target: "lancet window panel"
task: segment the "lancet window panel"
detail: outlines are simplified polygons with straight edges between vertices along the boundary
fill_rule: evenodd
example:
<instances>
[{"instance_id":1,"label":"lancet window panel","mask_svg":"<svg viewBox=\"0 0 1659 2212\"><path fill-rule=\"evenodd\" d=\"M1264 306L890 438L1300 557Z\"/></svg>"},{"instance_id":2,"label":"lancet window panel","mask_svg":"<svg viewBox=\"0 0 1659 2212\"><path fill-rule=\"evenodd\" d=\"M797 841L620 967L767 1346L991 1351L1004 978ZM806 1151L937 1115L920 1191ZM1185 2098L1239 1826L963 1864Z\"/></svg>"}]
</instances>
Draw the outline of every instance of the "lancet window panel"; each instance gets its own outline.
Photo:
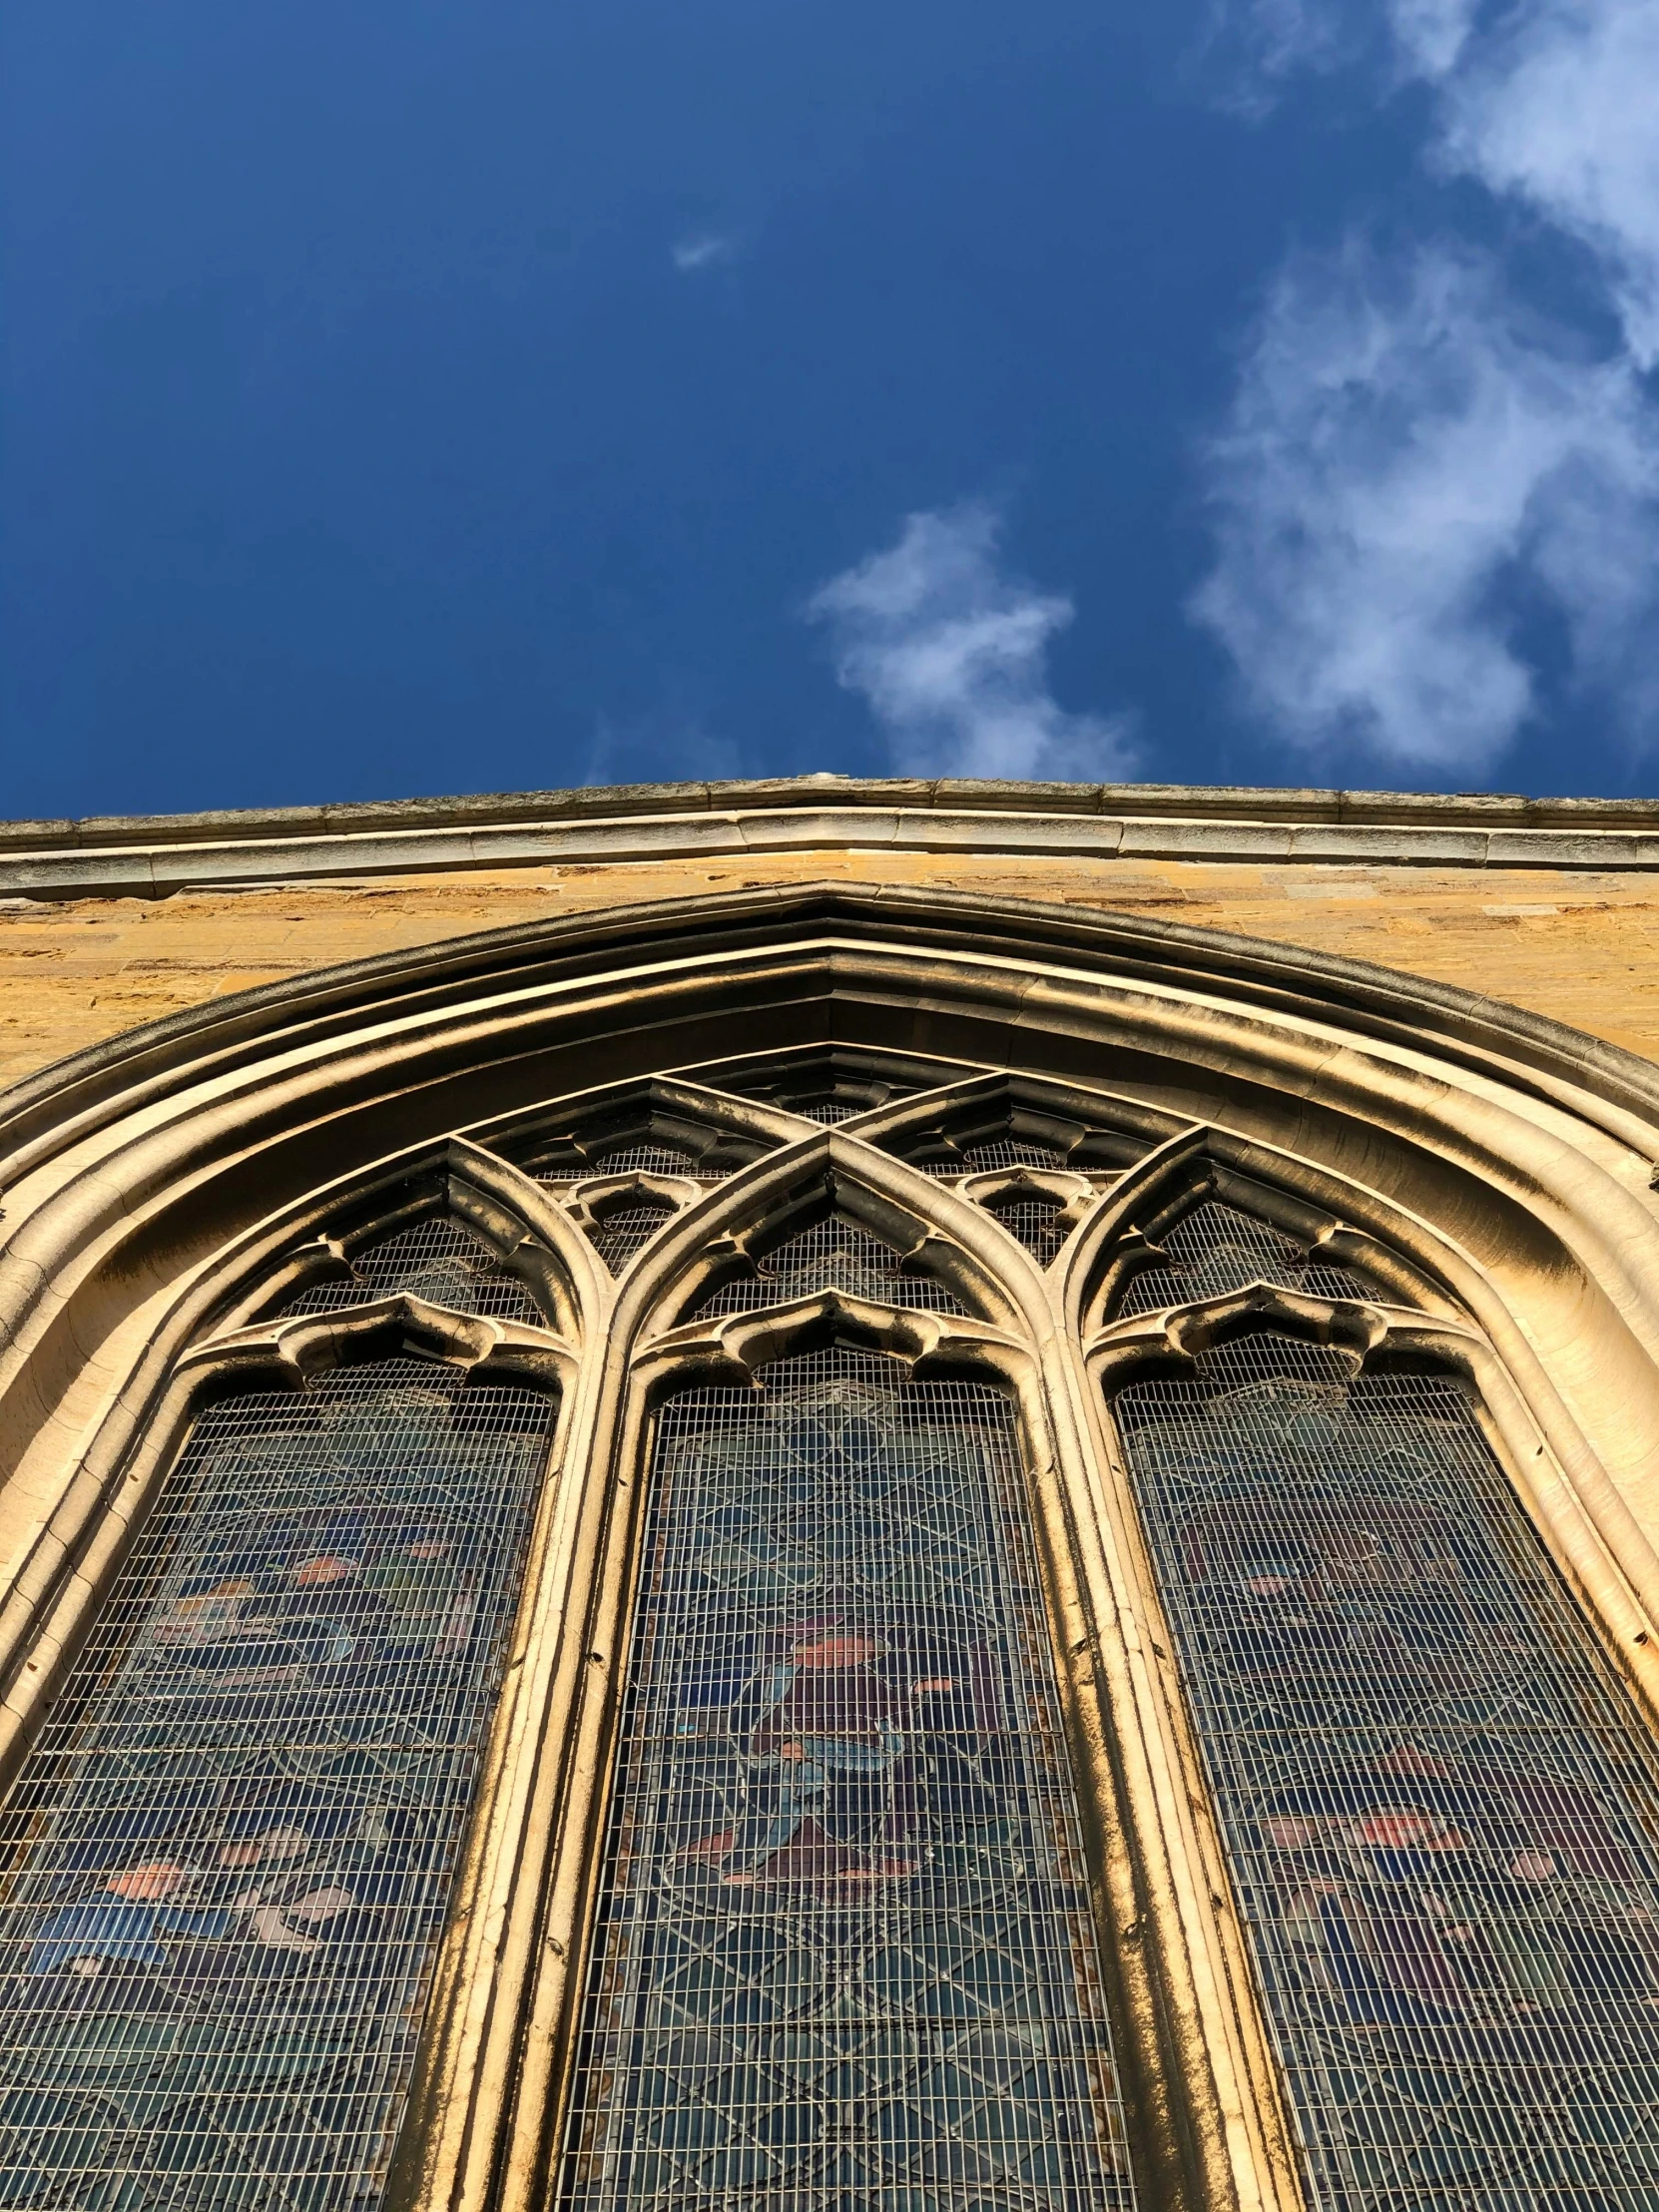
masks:
<instances>
[{"instance_id":1,"label":"lancet window panel","mask_svg":"<svg viewBox=\"0 0 1659 2212\"><path fill-rule=\"evenodd\" d=\"M1117 1395L1117 1417L1308 2164L1313 2203L1329 2212L1585 2212L1659 2205L1659 1779L1651 1739L1493 1458L1461 1390L1432 1377L1356 1377L1351 1359L1266 1336L1200 1358L1198 1379L1146 1381Z\"/></svg>"},{"instance_id":2,"label":"lancet window panel","mask_svg":"<svg viewBox=\"0 0 1659 2212\"><path fill-rule=\"evenodd\" d=\"M909 1380L902 1362L836 1350L766 1370L759 1392L709 1387L672 1400L659 1415L619 1751L559 2197L570 2212L746 2211L1107 2212L1133 2204L1118 2088L1011 1407L983 1384Z\"/></svg>"},{"instance_id":3,"label":"lancet window panel","mask_svg":"<svg viewBox=\"0 0 1659 2212\"><path fill-rule=\"evenodd\" d=\"M694 1309L698 1317L714 1317L777 1306L828 1288L883 1305L965 1316L966 1308L946 1287L926 1277L901 1271L899 1256L866 1232L834 1217L816 1224L758 1260L755 1275L723 1283Z\"/></svg>"},{"instance_id":4,"label":"lancet window panel","mask_svg":"<svg viewBox=\"0 0 1659 2212\"><path fill-rule=\"evenodd\" d=\"M317 1313L369 1303L403 1292L451 1310L545 1327L545 1320L526 1289L484 1245L447 1217L436 1213L353 1257L354 1280L335 1280L312 1285L282 1306L284 1317Z\"/></svg>"},{"instance_id":5,"label":"lancet window panel","mask_svg":"<svg viewBox=\"0 0 1659 2212\"><path fill-rule=\"evenodd\" d=\"M547 1396L400 1360L330 1375L301 1393L238 1397L204 1413L97 1618L89 1640L0 1813L0 2204L101 2212L157 2207L363 2207L376 2201L401 2115L445 1911L493 1706L556 1406Z\"/></svg>"},{"instance_id":6,"label":"lancet window panel","mask_svg":"<svg viewBox=\"0 0 1659 2212\"><path fill-rule=\"evenodd\" d=\"M1128 1316L1225 1295L1260 1281L1316 1297L1355 1301L1383 1296L1397 1303L1397 1294L1381 1292L1363 1272L1327 1257L1311 1257L1288 1236L1225 1202L1206 1200L1155 1239L1170 1256L1168 1264L1146 1268L1130 1277L1117 1302L1118 1313Z\"/></svg>"}]
</instances>

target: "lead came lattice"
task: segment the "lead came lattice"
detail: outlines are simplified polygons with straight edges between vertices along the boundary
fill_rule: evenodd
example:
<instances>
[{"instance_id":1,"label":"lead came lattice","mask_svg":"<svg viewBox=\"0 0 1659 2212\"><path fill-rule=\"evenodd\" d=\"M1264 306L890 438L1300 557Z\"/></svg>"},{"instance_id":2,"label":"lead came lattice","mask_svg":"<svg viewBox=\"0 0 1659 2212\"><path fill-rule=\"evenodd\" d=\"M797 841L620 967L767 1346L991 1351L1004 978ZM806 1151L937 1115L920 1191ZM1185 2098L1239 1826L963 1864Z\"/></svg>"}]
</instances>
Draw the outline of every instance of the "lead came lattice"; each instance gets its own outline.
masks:
<instances>
[{"instance_id":1,"label":"lead came lattice","mask_svg":"<svg viewBox=\"0 0 1659 2212\"><path fill-rule=\"evenodd\" d=\"M548 1397L403 1360L332 1375L302 1394L232 1399L202 1416L0 1815L8 1877L0 1910L0 2205L87 2212L364 2210L376 2201L403 2105L433 1959L491 1712L554 1409Z\"/></svg>"},{"instance_id":2,"label":"lead came lattice","mask_svg":"<svg viewBox=\"0 0 1659 2212\"><path fill-rule=\"evenodd\" d=\"M1118 1394L1118 1417L1319 2207L1347 2212L1653 2212L1659 2193L1659 1780L1650 1741L1486 1447L1467 1402L1452 1384L1421 1377L1358 1377L1348 1358L1266 1335L1201 1357L1199 1380L1145 1382Z\"/></svg>"},{"instance_id":3,"label":"lead came lattice","mask_svg":"<svg viewBox=\"0 0 1659 2212\"><path fill-rule=\"evenodd\" d=\"M980 1384L906 1381L898 1361L833 1351L767 1370L760 1395L708 1388L673 1400L661 1414L598 1923L562 2185L569 2212L1111 2212L1133 2204L1079 1839L1007 1401Z\"/></svg>"}]
</instances>

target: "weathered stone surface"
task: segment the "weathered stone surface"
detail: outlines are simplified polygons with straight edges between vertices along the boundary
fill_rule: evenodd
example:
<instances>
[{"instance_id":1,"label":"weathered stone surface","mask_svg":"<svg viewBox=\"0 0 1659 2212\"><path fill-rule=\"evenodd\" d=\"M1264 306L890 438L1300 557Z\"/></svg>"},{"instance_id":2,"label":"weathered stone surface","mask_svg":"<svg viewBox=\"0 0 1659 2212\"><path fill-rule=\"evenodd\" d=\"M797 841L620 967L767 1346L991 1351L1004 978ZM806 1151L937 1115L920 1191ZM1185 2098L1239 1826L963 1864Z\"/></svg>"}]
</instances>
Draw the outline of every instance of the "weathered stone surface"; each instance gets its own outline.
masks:
<instances>
[{"instance_id":1,"label":"weathered stone surface","mask_svg":"<svg viewBox=\"0 0 1659 2212\"><path fill-rule=\"evenodd\" d=\"M1268 857L1254 863L1081 854L924 852L847 845L738 856L688 856L409 873L283 887L188 890L163 899L102 896L0 906L0 1081L7 1081L121 1031L221 996L301 971L549 916L714 890L817 879L926 885L1138 911L1371 961L1511 1001L1659 1061L1659 876L1645 869L1330 863Z\"/></svg>"}]
</instances>

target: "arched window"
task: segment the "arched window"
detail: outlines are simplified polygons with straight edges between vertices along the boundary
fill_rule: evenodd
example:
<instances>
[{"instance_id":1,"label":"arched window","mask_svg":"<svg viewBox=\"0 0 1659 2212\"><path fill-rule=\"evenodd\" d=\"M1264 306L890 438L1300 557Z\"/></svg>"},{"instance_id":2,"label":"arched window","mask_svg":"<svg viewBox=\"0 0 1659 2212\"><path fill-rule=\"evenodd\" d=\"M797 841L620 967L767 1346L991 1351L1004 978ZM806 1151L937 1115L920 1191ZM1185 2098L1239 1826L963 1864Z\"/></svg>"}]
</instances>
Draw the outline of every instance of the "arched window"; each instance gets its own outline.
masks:
<instances>
[{"instance_id":1,"label":"arched window","mask_svg":"<svg viewBox=\"0 0 1659 2212\"><path fill-rule=\"evenodd\" d=\"M0 1442L0 2209L580 2212L1069 2212L1130 2203L1232 2212L1630 2207L1659 2199L1658 1512L1649 1475L1659 1449L1659 1083L1608 1052L1481 1004L1186 931L923 893L833 892L554 925L368 968L70 1068L8 1119Z\"/></svg>"},{"instance_id":2,"label":"arched window","mask_svg":"<svg viewBox=\"0 0 1659 2212\"><path fill-rule=\"evenodd\" d=\"M1189 1377L1131 1383L1114 1404L1318 2203L1357 2212L1446 2200L1567 2208L1659 2193L1659 2143L1647 2125L1659 2088L1659 1771L1651 1741L1488 1450L1465 1390L1445 1377L1366 1372L1357 1358L1267 1331L1198 1355Z\"/></svg>"},{"instance_id":3,"label":"arched window","mask_svg":"<svg viewBox=\"0 0 1659 2212\"><path fill-rule=\"evenodd\" d=\"M547 1460L554 1407L546 1395L398 1359L328 1374L303 1393L231 1398L205 1412L156 1503L0 1815L12 1872L0 1918L0 2189L11 2204L351 2204L379 2191L399 2121L515 1609L528 1529Z\"/></svg>"},{"instance_id":4,"label":"arched window","mask_svg":"<svg viewBox=\"0 0 1659 2212\"><path fill-rule=\"evenodd\" d=\"M943 2207L1002 2200L1104 2206L1131 2202L1129 2169L1073 1781L1067 1767L1013 1422L1006 1401L981 1382L921 1380L891 1357L834 1349L765 1369L758 1391L711 1386L671 1398L655 1425L650 1500L561 2201L609 2209L689 2200L895 2202L910 2190Z\"/></svg>"}]
</instances>

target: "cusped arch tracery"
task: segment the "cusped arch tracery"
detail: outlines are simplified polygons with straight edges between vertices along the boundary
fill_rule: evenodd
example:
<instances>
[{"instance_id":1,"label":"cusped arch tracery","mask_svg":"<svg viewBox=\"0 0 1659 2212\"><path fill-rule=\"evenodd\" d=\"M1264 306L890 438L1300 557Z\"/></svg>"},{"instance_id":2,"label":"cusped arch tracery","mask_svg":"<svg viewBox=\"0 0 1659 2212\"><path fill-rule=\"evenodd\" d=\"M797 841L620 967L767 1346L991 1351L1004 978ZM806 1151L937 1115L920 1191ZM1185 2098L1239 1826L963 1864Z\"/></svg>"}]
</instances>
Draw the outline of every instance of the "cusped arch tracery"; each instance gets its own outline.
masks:
<instances>
[{"instance_id":1,"label":"cusped arch tracery","mask_svg":"<svg viewBox=\"0 0 1659 2212\"><path fill-rule=\"evenodd\" d=\"M1182 1723L1114 1645L1111 1622L1138 1602L1111 1548L1109 1445L1072 1446L1095 1412L1070 1396L1067 1364L1087 1358L1117 1388L1133 1371L1172 1379L1236 1346L1292 1334L1380 1377L1458 1367L1478 1382L1512 1485L1636 1675L1643 1670L1655 1507L1634 1475L1652 1387L1642 1365L1659 1305L1640 1131L1659 1122L1629 1071L1576 1080L1566 1047L1478 1010L1424 1017L1382 981L1275 967L1268 950L957 899L707 901L701 911L568 933L578 955L539 1001L558 935L418 968L422 1001L404 1022L388 971L373 1044L352 1044L348 992L291 1092L293 1121L333 1096L326 1140L295 1136L275 1074L250 1146L267 1146L258 1198L177 1139L165 1108L130 1133L87 1119L127 1218L92 1231L84 1191L57 1278L62 1308L35 1318L20 1274L11 1362L32 1361L42 1394L101 1329L135 1374L164 1379L204 1327L289 1382L388 1354L483 1378L531 1347L481 1307L499 1281L531 1297L563 1366L589 1552L572 1535L539 1585L572 1593L524 1628L522 1676L549 1759L602 1765L615 1652L589 1625L602 1590L603 1516L631 1513L639 1443L606 1392L678 1373L750 1391L784 1360L848 1345L937 1377L980 1363L1032 1404L1032 1483L1052 1485L1043 1574L1076 1740L1121 1733L1090 1779L1140 1860L1098 1865L1128 1987L1147 1990L1142 2018L1195 2023L1221 2087L1142 2086L1172 2202L1237 2202L1244 2168L1273 2199L1272 2092L1252 2071L1251 2024L1201 1992L1237 1986L1224 1912L1158 1874L1160 1837L1191 1821L1182 1790L1138 1744L1179 1741ZM490 1832L517 1882L453 1936L446 1990L493 1989L481 2011L460 1996L427 2046L417 2155L436 2202L464 2202L484 2162L516 2212L547 2148L485 2141L440 2083L502 2078L560 2048L559 1960L580 1954L580 1928L544 1914L539 1835L558 1847L541 1781ZM139 1381L89 1440L61 1494L42 1485L53 1543L30 1590L66 1588L155 1408L162 1382ZM877 1290L937 1282L964 1311L919 1311L862 1283L784 1283L771 1303L718 1314L708 1303L832 1216L898 1259ZM372 1254L404 1235L389 1197L366 1234L351 1192L440 1147L443 1211L493 1261L431 1253L425 1282L375 1283ZM654 1233L615 1271L595 1245L616 1200L662 1199ZM50 1207L29 1187L18 1265L40 1269ZM574 1090L598 1039L619 1057L609 1100ZM742 1059L759 1008L800 1041ZM330 1283L352 1295L327 1312L265 1317ZM1181 2122L1156 2117L1163 2093L1198 2099ZM208 1198L170 1196L174 1157ZM654 972L646 938L673 945L673 978ZM1593 1380L1580 1347L1587 1331L1606 1355ZM234 1099L212 1141L229 1160ZM11 1441L32 1470L27 1419Z\"/></svg>"}]
</instances>

